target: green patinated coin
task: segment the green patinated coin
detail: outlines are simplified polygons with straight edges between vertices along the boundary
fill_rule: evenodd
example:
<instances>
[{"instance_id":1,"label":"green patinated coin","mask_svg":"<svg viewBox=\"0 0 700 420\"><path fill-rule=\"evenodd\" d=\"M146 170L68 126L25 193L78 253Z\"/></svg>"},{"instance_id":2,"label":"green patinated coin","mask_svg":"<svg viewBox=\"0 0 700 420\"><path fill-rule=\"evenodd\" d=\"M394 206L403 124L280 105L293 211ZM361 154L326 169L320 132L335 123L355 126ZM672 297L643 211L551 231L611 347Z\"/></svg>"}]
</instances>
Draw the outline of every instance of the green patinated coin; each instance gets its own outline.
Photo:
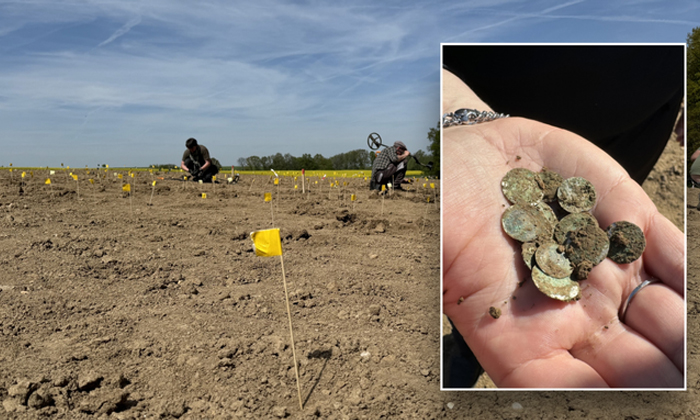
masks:
<instances>
[{"instance_id":1,"label":"green patinated coin","mask_svg":"<svg viewBox=\"0 0 700 420\"><path fill-rule=\"evenodd\" d=\"M564 242L566 257L576 266L586 261L590 262L593 267L602 262L608 254L609 246L610 246L607 234L597 226L588 225L580 229L568 232Z\"/></svg>"},{"instance_id":2,"label":"green patinated coin","mask_svg":"<svg viewBox=\"0 0 700 420\"><path fill-rule=\"evenodd\" d=\"M511 237L521 242L530 242L540 238L551 238L554 226L547 220L547 217L538 207L527 204L515 204L507 209L503 214L502 219L502 225L505 232Z\"/></svg>"},{"instance_id":3,"label":"green patinated coin","mask_svg":"<svg viewBox=\"0 0 700 420\"><path fill-rule=\"evenodd\" d=\"M537 250L535 256L537 267L541 269L546 275L559 279L569 277L573 270L572 264L564 254L563 256L564 246L551 242L540 245L540 246Z\"/></svg>"},{"instance_id":4,"label":"green patinated coin","mask_svg":"<svg viewBox=\"0 0 700 420\"><path fill-rule=\"evenodd\" d=\"M579 213L591 210L595 204L596 198L596 193L592 184L584 178L576 177L572 177L563 181L557 192L558 201L562 208L571 213Z\"/></svg>"},{"instance_id":5,"label":"green patinated coin","mask_svg":"<svg viewBox=\"0 0 700 420\"><path fill-rule=\"evenodd\" d=\"M538 174L542 181L543 187L543 200L546 202L551 202L557 199L557 191L559 187L563 181L563 177L557 173L543 167L541 171Z\"/></svg>"},{"instance_id":6,"label":"green patinated coin","mask_svg":"<svg viewBox=\"0 0 700 420\"><path fill-rule=\"evenodd\" d=\"M554 228L558 222L558 219L552 207L544 202L541 201L533 205L538 210L550 224L553 232Z\"/></svg>"},{"instance_id":7,"label":"green patinated coin","mask_svg":"<svg viewBox=\"0 0 700 420\"><path fill-rule=\"evenodd\" d=\"M632 223L624 221L620 221L609 226L607 230L607 234L610 244L610 248L607 256L619 264L627 264L633 262L641 256L645 248L646 243L643 231L636 225Z\"/></svg>"},{"instance_id":8,"label":"green patinated coin","mask_svg":"<svg viewBox=\"0 0 700 420\"><path fill-rule=\"evenodd\" d=\"M573 213L566 216L557 223L554 230L554 238L558 244L562 244L565 242L567 233L572 232L588 226L598 227L598 221L590 213L586 212L580 213Z\"/></svg>"},{"instance_id":9,"label":"green patinated coin","mask_svg":"<svg viewBox=\"0 0 700 420\"><path fill-rule=\"evenodd\" d=\"M537 242L527 242L522 244L521 249L521 253L524 261L529 270L535 265L535 254L537 250Z\"/></svg>"},{"instance_id":10,"label":"green patinated coin","mask_svg":"<svg viewBox=\"0 0 700 420\"><path fill-rule=\"evenodd\" d=\"M532 279L537 288L543 293L551 298L567 302L580 299L580 287L578 283L567 277L563 278L555 278L547 275L537 267L532 268Z\"/></svg>"},{"instance_id":11,"label":"green patinated coin","mask_svg":"<svg viewBox=\"0 0 700 420\"><path fill-rule=\"evenodd\" d=\"M501 182L502 191L506 198L513 204L535 204L543 199L542 182L537 174L525 168L514 168L505 175Z\"/></svg>"}]
</instances>

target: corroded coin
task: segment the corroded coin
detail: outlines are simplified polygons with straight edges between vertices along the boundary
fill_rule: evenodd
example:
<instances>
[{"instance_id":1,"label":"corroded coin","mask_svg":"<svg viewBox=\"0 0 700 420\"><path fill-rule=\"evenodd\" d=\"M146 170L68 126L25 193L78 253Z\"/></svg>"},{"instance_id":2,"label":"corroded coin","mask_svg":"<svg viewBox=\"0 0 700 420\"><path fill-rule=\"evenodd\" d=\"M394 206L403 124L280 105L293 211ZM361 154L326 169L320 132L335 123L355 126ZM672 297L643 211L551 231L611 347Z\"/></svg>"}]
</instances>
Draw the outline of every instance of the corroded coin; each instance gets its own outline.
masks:
<instances>
[{"instance_id":1,"label":"corroded coin","mask_svg":"<svg viewBox=\"0 0 700 420\"><path fill-rule=\"evenodd\" d=\"M557 197L557 190L563 181L563 177L557 173L548 169L544 167L538 174L542 181L543 187L543 200L546 202L550 202L554 201Z\"/></svg>"},{"instance_id":2,"label":"corroded coin","mask_svg":"<svg viewBox=\"0 0 700 420\"><path fill-rule=\"evenodd\" d=\"M514 204L533 204L542 200L543 194L541 184L542 182L537 174L525 168L514 168L505 175L501 182L502 191L507 199Z\"/></svg>"},{"instance_id":3,"label":"corroded coin","mask_svg":"<svg viewBox=\"0 0 700 420\"><path fill-rule=\"evenodd\" d=\"M566 255L575 267L585 261L589 261L594 267L604 260L608 253L609 247L609 242L607 234L597 226L588 225L578 230L568 232L564 243Z\"/></svg>"},{"instance_id":4,"label":"corroded coin","mask_svg":"<svg viewBox=\"0 0 700 420\"><path fill-rule=\"evenodd\" d=\"M598 221L590 213L586 212L580 213L573 213L566 216L557 223L554 230L554 237L557 243L562 244L565 242L567 233L581 229L587 226L591 226L598 227Z\"/></svg>"},{"instance_id":5,"label":"corroded coin","mask_svg":"<svg viewBox=\"0 0 700 420\"><path fill-rule=\"evenodd\" d=\"M502 219L502 225L505 232L514 239L523 242L531 242L538 238L550 238L554 227L547 219L537 206L533 206L526 204L515 204L507 209L503 214Z\"/></svg>"},{"instance_id":6,"label":"corroded coin","mask_svg":"<svg viewBox=\"0 0 700 420\"><path fill-rule=\"evenodd\" d=\"M592 263L589 261L584 261L577 265L576 265L570 277L574 280L578 281L587 279L590 272L593 267Z\"/></svg>"},{"instance_id":7,"label":"corroded coin","mask_svg":"<svg viewBox=\"0 0 700 420\"><path fill-rule=\"evenodd\" d=\"M624 221L620 221L608 226L607 233L610 243L610 248L607 256L619 264L627 264L633 262L641 256L645 248L646 244L645 238L642 230L636 225L632 223Z\"/></svg>"},{"instance_id":8,"label":"corroded coin","mask_svg":"<svg viewBox=\"0 0 700 420\"><path fill-rule=\"evenodd\" d=\"M547 204L541 201L533 205L538 209L538 210L551 225L553 230L556 225L558 221L557 217L553 209Z\"/></svg>"},{"instance_id":9,"label":"corroded coin","mask_svg":"<svg viewBox=\"0 0 700 420\"><path fill-rule=\"evenodd\" d=\"M526 265L531 270L535 262L534 260L536 251L537 251L537 246L536 242L527 242L522 244L521 249L521 253L524 261Z\"/></svg>"},{"instance_id":10,"label":"corroded coin","mask_svg":"<svg viewBox=\"0 0 700 420\"><path fill-rule=\"evenodd\" d=\"M540 245L535 254L537 265L546 275L556 278L562 278L569 277L573 270L572 264L564 254L564 248L562 245L552 242L551 242Z\"/></svg>"},{"instance_id":11,"label":"corroded coin","mask_svg":"<svg viewBox=\"0 0 700 420\"><path fill-rule=\"evenodd\" d=\"M557 192L558 201L562 208L571 213L578 213L591 210L595 204L596 198L596 193L592 184L584 178L576 177L572 177L563 181Z\"/></svg>"},{"instance_id":12,"label":"corroded coin","mask_svg":"<svg viewBox=\"0 0 700 420\"><path fill-rule=\"evenodd\" d=\"M542 272L537 266L532 269L532 278L534 283L539 290L551 298L567 302L580 299L580 287L578 283L567 277L559 279L549 276Z\"/></svg>"}]
</instances>

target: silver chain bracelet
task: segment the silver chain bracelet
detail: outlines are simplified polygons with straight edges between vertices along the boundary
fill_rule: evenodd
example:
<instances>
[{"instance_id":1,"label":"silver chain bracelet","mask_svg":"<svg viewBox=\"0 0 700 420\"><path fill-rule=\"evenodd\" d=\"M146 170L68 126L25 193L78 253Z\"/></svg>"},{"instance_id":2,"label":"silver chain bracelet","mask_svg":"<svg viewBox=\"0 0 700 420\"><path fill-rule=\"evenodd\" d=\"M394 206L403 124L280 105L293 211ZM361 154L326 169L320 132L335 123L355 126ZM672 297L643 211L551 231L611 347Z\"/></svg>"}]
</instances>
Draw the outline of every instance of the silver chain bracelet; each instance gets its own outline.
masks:
<instances>
[{"instance_id":1,"label":"silver chain bracelet","mask_svg":"<svg viewBox=\"0 0 700 420\"><path fill-rule=\"evenodd\" d=\"M490 111L480 111L472 109L460 109L452 113L445 113L442 120L444 128L456 125L471 125L479 123L492 121L496 119L509 117L508 114L497 113Z\"/></svg>"}]
</instances>

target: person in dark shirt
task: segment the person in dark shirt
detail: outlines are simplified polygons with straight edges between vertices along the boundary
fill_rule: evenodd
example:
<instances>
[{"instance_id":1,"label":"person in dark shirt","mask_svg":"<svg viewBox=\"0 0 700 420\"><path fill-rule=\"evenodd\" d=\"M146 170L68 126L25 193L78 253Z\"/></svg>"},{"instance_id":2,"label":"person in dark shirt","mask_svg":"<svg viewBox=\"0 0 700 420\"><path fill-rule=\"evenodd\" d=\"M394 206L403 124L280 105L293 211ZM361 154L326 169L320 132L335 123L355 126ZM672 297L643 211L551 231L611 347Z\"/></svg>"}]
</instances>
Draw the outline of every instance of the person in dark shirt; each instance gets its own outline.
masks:
<instances>
[{"instance_id":1,"label":"person in dark shirt","mask_svg":"<svg viewBox=\"0 0 700 420\"><path fill-rule=\"evenodd\" d=\"M194 181L212 182L212 176L216 175L219 171L217 166L213 164L208 149L204 146L198 144L196 139L190 137L186 142L186 149L182 157L181 168L191 174L193 182Z\"/></svg>"},{"instance_id":2,"label":"person in dark shirt","mask_svg":"<svg viewBox=\"0 0 700 420\"><path fill-rule=\"evenodd\" d=\"M404 179L407 169L407 158L411 155L403 142L398 141L391 147L387 147L374 159L370 184L370 190L381 190L382 185L392 184L393 188L399 190L403 189L401 185Z\"/></svg>"}]
</instances>

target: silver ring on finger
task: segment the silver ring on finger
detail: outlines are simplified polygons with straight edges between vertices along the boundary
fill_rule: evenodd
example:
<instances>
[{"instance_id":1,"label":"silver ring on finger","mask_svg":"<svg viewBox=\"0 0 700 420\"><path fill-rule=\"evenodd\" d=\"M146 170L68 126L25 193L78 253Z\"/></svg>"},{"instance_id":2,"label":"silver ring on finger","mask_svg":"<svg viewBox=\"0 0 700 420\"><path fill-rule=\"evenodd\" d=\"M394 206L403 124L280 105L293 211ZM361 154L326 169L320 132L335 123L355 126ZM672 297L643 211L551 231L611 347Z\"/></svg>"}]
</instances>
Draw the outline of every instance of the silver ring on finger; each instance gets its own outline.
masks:
<instances>
[{"instance_id":1,"label":"silver ring on finger","mask_svg":"<svg viewBox=\"0 0 700 420\"><path fill-rule=\"evenodd\" d=\"M653 283L659 282L655 279L649 279L644 281L633 290L627 298L621 308L619 316L620 321L624 323L625 317L630 304L635 295L645 287Z\"/></svg>"}]
</instances>

